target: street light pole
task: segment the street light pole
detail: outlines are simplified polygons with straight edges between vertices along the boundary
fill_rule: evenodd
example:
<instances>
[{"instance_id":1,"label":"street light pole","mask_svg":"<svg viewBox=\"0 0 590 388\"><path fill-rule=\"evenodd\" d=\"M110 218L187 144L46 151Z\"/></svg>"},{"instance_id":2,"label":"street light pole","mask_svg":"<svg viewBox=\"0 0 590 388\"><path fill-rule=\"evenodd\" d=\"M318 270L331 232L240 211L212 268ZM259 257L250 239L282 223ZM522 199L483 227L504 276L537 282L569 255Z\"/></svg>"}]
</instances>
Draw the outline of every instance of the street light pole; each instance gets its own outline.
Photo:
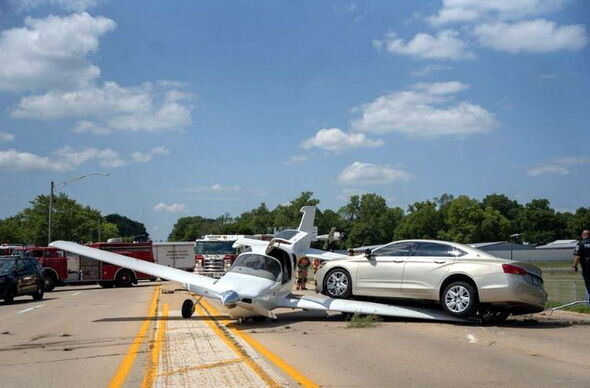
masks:
<instances>
[{"instance_id":1,"label":"street light pole","mask_svg":"<svg viewBox=\"0 0 590 388\"><path fill-rule=\"evenodd\" d=\"M513 258L513 247L514 239L519 237L522 235L518 233L510 235L510 259L512 262Z\"/></svg>"},{"instance_id":2,"label":"street light pole","mask_svg":"<svg viewBox=\"0 0 590 388\"><path fill-rule=\"evenodd\" d=\"M52 240L51 232L52 230L52 208L53 204L54 186L54 181L51 181L50 186L49 206L48 227L48 245Z\"/></svg>"},{"instance_id":3,"label":"street light pole","mask_svg":"<svg viewBox=\"0 0 590 388\"><path fill-rule=\"evenodd\" d=\"M52 223L53 203L54 191L56 187L62 187L68 184L85 178L91 176L108 176L110 173L99 172L101 173L92 173L84 175L59 183L55 184L54 181L51 181L50 186L49 208L48 221L48 245L52 240Z\"/></svg>"}]
</instances>

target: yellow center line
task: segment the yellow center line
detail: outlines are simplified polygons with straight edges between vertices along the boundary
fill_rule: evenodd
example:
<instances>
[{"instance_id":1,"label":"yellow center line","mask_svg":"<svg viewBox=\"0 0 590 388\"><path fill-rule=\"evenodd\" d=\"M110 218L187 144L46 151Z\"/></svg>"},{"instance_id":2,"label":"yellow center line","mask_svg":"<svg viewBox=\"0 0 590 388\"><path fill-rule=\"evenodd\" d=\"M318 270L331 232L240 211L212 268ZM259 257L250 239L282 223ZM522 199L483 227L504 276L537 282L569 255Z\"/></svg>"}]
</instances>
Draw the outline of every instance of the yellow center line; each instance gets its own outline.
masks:
<instances>
[{"instance_id":1,"label":"yellow center line","mask_svg":"<svg viewBox=\"0 0 590 388\"><path fill-rule=\"evenodd\" d=\"M242 331L232 327L227 327L227 324L232 321L224 320L223 322L230 331L240 337L254 349L283 371L299 384L307 388L315 388L319 386L300 372L283 360L280 357L273 353L249 335ZM217 310L203 298L200 302L203 307L212 318L212 314L218 316L222 314Z\"/></svg>"},{"instance_id":2,"label":"yellow center line","mask_svg":"<svg viewBox=\"0 0 590 388\"><path fill-rule=\"evenodd\" d=\"M145 339L147 331L150 325L152 318L156 316L160 287L159 285L154 288L150 305L149 304L148 315L144 320L138 332L118 368L107 387L110 388L118 388L123 385L131 369L141 346Z\"/></svg>"},{"instance_id":3,"label":"yellow center line","mask_svg":"<svg viewBox=\"0 0 590 388\"><path fill-rule=\"evenodd\" d=\"M166 326L166 319L168 316L169 304L163 304L162 312L159 316L158 325L157 329L154 335L154 339L150 361L141 385L142 388L147 388L152 387L158 370L160 354L162 346L165 340Z\"/></svg>"},{"instance_id":4,"label":"yellow center line","mask_svg":"<svg viewBox=\"0 0 590 388\"><path fill-rule=\"evenodd\" d=\"M223 342L239 356L239 358L247 364L269 387L280 387L280 385L276 382L247 354L245 350L241 348L225 330L225 328L215 319L211 315L203 304L204 299L200 299L201 304L194 305L198 315L206 318L208 317L213 319L205 319L207 324Z\"/></svg>"}]
</instances>

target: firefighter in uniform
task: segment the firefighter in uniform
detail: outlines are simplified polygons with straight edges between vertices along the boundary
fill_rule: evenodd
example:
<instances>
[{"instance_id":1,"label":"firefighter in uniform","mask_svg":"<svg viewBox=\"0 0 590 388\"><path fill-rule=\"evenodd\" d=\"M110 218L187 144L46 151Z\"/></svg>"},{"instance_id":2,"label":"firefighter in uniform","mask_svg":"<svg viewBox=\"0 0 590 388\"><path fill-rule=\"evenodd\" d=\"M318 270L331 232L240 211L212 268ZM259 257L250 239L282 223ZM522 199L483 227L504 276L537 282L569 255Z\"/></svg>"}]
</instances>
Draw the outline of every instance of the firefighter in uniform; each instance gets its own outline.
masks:
<instances>
[{"instance_id":1,"label":"firefighter in uniform","mask_svg":"<svg viewBox=\"0 0 590 388\"><path fill-rule=\"evenodd\" d=\"M308 269L311 263L309 258L304 256L299 259L297 265L297 285L296 290L307 290L306 286L308 273Z\"/></svg>"},{"instance_id":2,"label":"firefighter in uniform","mask_svg":"<svg viewBox=\"0 0 590 388\"><path fill-rule=\"evenodd\" d=\"M587 292L587 300L590 305L590 230L584 230L582 233L582 239L579 241L574 250L574 255L573 268L577 273L578 269L578 264L580 264L582 269L582 274L584 279Z\"/></svg>"}]
</instances>

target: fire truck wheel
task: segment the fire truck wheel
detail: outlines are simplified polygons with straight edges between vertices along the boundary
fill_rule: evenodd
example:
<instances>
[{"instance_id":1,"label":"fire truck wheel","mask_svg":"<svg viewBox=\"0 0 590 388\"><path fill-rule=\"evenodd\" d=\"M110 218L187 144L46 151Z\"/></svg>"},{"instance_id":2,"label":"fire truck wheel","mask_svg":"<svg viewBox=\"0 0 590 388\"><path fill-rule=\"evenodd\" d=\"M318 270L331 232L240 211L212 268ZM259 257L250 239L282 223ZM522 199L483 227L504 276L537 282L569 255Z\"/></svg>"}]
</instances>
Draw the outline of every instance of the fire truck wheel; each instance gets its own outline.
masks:
<instances>
[{"instance_id":1,"label":"fire truck wheel","mask_svg":"<svg viewBox=\"0 0 590 388\"><path fill-rule=\"evenodd\" d=\"M44 292L48 292L52 291L55 287L57 283L57 279L53 273L49 271L45 271L43 274L45 287Z\"/></svg>"},{"instance_id":2,"label":"fire truck wheel","mask_svg":"<svg viewBox=\"0 0 590 388\"><path fill-rule=\"evenodd\" d=\"M114 287L114 282L110 281L102 281L98 284L103 288L110 288Z\"/></svg>"},{"instance_id":3,"label":"fire truck wheel","mask_svg":"<svg viewBox=\"0 0 590 388\"><path fill-rule=\"evenodd\" d=\"M192 317L194 312L195 312L195 304L192 300L188 299L185 299L182 303L182 317L184 318L188 318Z\"/></svg>"},{"instance_id":4,"label":"fire truck wheel","mask_svg":"<svg viewBox=\"0 0 590 388\"><path fill-rule=\"evenodd\" d=\"M129 287L132 285L134 278L133 273L127 270L120 270L117 275L116 277L116 281L115 282L117 287Z\"/></svg>"},{"instance_id":5,"label":"fire truck wheel","mask_svg":"<svg viewBox=\"0 0 590 388\"><path fill-rule=\"evenodd\" d=\"M38 301L43 299L44 293L44 283L42 283L38 285L37 291L36 291L32 294L33 300Z\"/></svg>"}]
</instances>

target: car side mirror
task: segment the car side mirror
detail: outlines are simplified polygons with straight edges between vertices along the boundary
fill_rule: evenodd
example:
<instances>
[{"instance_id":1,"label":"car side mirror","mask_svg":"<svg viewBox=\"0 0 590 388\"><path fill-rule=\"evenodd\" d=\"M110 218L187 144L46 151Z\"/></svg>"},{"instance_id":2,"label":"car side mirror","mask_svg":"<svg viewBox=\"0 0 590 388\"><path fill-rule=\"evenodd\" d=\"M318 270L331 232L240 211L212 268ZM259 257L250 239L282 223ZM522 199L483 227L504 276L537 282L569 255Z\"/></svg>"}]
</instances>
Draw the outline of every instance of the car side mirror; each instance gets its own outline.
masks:
<instances>
[{"instance_id":1,"label":"car side mirror","mask_svg":"<svg viewBox=\"0 0 590 388\"><path fill-rule=\"evenodd\" d=\"M364 253L364 255L366 259L370 259L372 254L372 251L370 249L366 249Z\"/></svg>"}]
</instances>

